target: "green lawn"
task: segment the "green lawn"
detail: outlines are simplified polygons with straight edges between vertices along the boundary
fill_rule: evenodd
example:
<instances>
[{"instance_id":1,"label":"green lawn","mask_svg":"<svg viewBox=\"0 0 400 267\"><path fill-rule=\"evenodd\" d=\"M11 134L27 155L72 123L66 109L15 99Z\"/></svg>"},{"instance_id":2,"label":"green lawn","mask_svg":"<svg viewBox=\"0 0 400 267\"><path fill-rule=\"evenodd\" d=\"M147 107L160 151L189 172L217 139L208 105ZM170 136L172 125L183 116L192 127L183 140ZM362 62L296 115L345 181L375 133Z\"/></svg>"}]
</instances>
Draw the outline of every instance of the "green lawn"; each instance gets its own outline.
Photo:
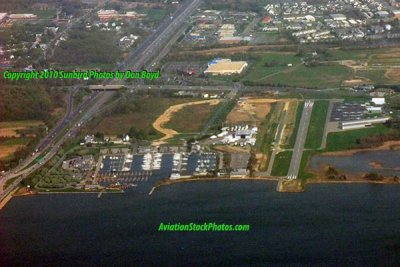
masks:
<instances>
[{"instance_id":1,"label":"green lawn","mask_svg":"<svg viewBox=\"0 0 400 267\"><path fill-rule=\"evenodd\" d=\"M284 72L271 76L264 80L265 83L291 86L298 87L321 88L336 88L341 86L343 80L350 79L352 75L352 71L348 68L340 65L333 64L331 65L325 65L312 67L308 67L301 65L296 67L292 67L292 70L288 72Z\"/></svg>"},{"instance_id":2,"label":"green lawn","mask_svg":"<svg viewBox=\"0 0 400 267\"><path fill-rule=\"evenodd\" d=\"M391 131L391 130L382 124L377 124L370 128L361 129L346 131L329 133L327 139L327 146L325 151L339 151L344 150L353 149L358 147L357 143L357 139L364 137L377 135Z\"/></svg>"},{"instance_id":3,"label":"green lawn","mask_svg":"<svg viewBox=\"0 0 400 267\"><path fill-rule=\"evenodd\" d=\"M251 66L242 80L245 82L249 82L257 84L261 84L303 87L316 88L336 88L341 86L343 80L352 78L353 73L350 68L334 63L327 65L320 65L312 67L308 67L302 64L302 59L294 53L282 52L276 52L272 53L268 53L256 54L258 58L257 62ZM291 67L287 66L292 63Z\"/></svg>"},{"instance_id":4,"label":"green lawn","mask_svg":"<svg viewBox=\"0 0 400 267\"><path fill-rule=\"evenodd\" d=\"M283 102L277 102L272 104L271 110L264 120L261 124L259 132L257 135L256 147L257 151L265 155L268 155L268 161L260 164L260 170L266 170L268 163L269 157L271 150L271 146L275 136L276 131L279 121L280 115L282 112L284 106Z\"/></svg>"},{"instance_id":5,"label":"green lawn","mask_svg":"<svg viewBox=\"0 0 400 267\"><path fill-rule=\"evenodd\" d=\"M310 173L308 173L305 169L311 156L315 154L317 152L309 150L308 151L304 151L302 157L301 161L300 166L298 177L300 179L309 179L314 177L314 175Z\"/></svg>"},{"instance_id":6,"label":"green lawn","mask_svg":"<svg viewBox=\"0 0 400 267\"><path fill-rule=\"evenodd\" d=\"M243 79L244 81L263 82L265 78L266 80L268 75L274 74L285 70L289 70L294 67L288 67L287 64L299 65L301 62L301 58L294 55L294 53L265 53L263 54L257 54L258 59L256 63L249 68L246 75Z\"/></svg>"},{"instance_id":7,"label":"green lawn","mask_svg":"<svg viewBox=\"0 0 400 267\"><path fill-rule=\"evenodd\" d=\"M166 15L168 11L169 10L164 9L148 8L137 8L135 11L140 14L146 14L146 15L145 19L154 22L158 22L162 20Z\"/></svg>"},{"instance_id":8,"label":"green lawn","mask_svg":"<svg viewBox=\"0 0 400 267\"><path fill-rule=\"evenodd\" d=\"M287 148L293 148L295 144L296 139L299 125L300 123L301 117L304 107L304 102L302 101L303 102L299 102L297 107L296 114L296 119L294 128L292 133L290 137L287 145L284 146Z\"/></svg>"},{"instance_id":9,"label":"green lawn","mask_svg":"<svg viewBox=\"0 0 400 267\"><path fill-rule=\"evenodd\" d=\"M272 170L271 174L274 176L286 176L289 168L292 155L292 151L285 151L281 152L276 155Z\"/></svg>"},{"instance_id":10,"label":"green lawn","mask_svg":"<svg viewBox=\"0 0 400 267\"><path fill-rule=\"evenodd\" d=\"M305 143L305 148L313 149L317 149L320 147L322 140L326 120L327 112L329 105L329 101L321 100L323 101L316 101L314 104L308 131L307 136Z\"/></svg>"},{"instance_id":11,"label":"green lawn","mask_svg":"<svg viewBox=\"0 0 400 267\"><path fill-rule=\"evenodd\" d=\"M134 107L130 107L120 113L112 112L94 122L97 125L90 125L89 131L92 133L100 132L106 135L121 135L128 132L132 126L149 134L156 132L156 135L152 134L152 139L159 137L159 134L154 129L152 125L155 120L170 106L187 102L197 101L193 98L172 98L150 97L145 97L137 96L134 100L130 100L130 104L135 103Z\"/></svg>"}]
</instances>

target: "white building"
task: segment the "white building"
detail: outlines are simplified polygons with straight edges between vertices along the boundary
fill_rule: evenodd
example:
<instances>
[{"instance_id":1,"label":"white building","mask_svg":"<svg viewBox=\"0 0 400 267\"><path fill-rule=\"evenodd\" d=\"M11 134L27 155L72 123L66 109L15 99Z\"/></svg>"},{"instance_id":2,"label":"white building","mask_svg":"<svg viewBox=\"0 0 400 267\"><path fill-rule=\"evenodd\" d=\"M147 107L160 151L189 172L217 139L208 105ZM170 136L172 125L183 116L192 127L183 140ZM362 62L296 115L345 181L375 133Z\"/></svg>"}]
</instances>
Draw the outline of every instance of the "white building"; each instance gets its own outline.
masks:
<instances>
[{"instance_id":1,"label":"white building","mask_svg":"<svg viewBox=\"0 0 400 267\"><path fill-rule=\"evenodd\" d=\"M372 98L371 102L375 104L376 105L384 105L385 103L385 98Z\"/></svg>"}]
</instances>

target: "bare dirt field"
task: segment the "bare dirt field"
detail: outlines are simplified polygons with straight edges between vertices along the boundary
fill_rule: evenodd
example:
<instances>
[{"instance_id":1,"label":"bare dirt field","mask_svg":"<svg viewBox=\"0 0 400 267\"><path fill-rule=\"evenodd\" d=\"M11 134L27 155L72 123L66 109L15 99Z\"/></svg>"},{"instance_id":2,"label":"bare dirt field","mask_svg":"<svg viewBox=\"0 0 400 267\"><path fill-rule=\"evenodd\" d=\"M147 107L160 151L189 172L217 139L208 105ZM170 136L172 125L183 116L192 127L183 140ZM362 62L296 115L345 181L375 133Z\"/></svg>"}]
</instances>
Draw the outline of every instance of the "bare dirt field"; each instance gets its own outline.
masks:
<instances>
[{"instance_id":1,"label":"bare dirt field","mask_svg":"<svg viewBox=\"0 0 400 267\"><path fill-rule=\"evenodd\" d=\"M164 124L165 124L170 121L170 120L174 114L183 108L189 106L194 105L205 104L216 105L220 103L220 100L216 99L212 99L214 100L205 100L186 103L174 105L169 107L164 113L157 118L153 124L154 129L155 129L165 135L163 137L157 140L153 141L152 145L160 145L165 143L165 140L169 139L173 137L178 134L180 134L178 132L172 129L164 128Z\"/></svg>"},{"instance_id":2,"label":"bare dirt field","mask_svg":"<svg viewBox=\"0 0 400 267\"><path fill-rule=\"evenodd\" d=\"M23 145L17 145L11 146L5 145L0 145L0 159L6 158L8 156L14 153L18 148L23 147Z\"/></svg>"},{"instance_id":3,"label":"bare dirt field","mask_svg":"<svg viewBox=\"0 0 400 267\"><path fill-rule=\"evenodd\" d=\"M400 82L400 69L390 69L392 70L388 70L385 74L386 77L391 80Z\"/></svg>"},{"instance_id":4,"label":"bare dirt field","mask_svg":"<svg viewBox=\"0 0 400 267\"><path fill-rule=\"evenodd\" d=\"M216 146L213 148L217 151L229 153L249 153L250 151L250 149L248 148L237 147L231 146L226 146L220 145L222 146Z\"/></svg>"},{"instance_id":5,"label":"bare dirt field","mask_svg":"<svg viewBox=\"0 0 400 267\"><path fill-rule=\"evenodd\" d=\"M271 107L271 103L277 102L275 99L247 98L246 99L239 101L232 111L228 114L227 119L227 123L232 123L232 124L244 122L253 122L251 121L257 122L261 121L270 111Z\"/></svg>"},{"instance_id":6,"label":"bare dirt field","mask_svg":"<svg viewBox=\"0 0 400 267\"><path fill-rule=\"evenodd\" d=\"M0 137L19 137L19 135L16 131L21 130L28 128L29 127L35 127L40 125L44 123L40 121L10 121L8 122L0 122Z\"/></svg>"}]
</instances>

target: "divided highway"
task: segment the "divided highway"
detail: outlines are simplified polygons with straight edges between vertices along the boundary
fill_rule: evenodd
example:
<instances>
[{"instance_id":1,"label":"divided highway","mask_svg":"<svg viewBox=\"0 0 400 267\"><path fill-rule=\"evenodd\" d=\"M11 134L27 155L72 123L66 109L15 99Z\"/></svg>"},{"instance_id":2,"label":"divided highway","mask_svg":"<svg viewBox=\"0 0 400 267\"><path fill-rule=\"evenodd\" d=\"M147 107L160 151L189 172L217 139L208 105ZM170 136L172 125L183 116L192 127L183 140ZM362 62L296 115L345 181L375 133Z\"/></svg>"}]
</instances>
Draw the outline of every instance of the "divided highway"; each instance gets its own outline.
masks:
<instances>
[{"instance_id":1,"label":"divided highway","mask_svg":"<svg viewBox=\"0 0 400 267\"><path fill-rule=\"evenodd\" d=\"M42 141L38 147L42 151L49 151L44 155L39 155L43 157L43 162L32 164L39 154L35 157L31 157L25 160L23 164L3 175L0 179L0 201L4 199L22 180L30 174L38 169L55 155L64 141L70 136L75 135L81 125L96 115L98 110L112 97L113 93L109 92L103 92L99 93L94 93L73 112L72 105L73 96L69 96L67 112L63 119ZM169 17L141 44L129 55L125 61L118 66L118 70L126 70L126 68L137 70L143 67L147 63L152 60L168 41L184 23L183 23L200 4L202 0L189 0L182 4L174 14L173 16ZM3 190L6 181L18 177L6 190ZM105 84L113 82L115 80L107 80ZM74 87L73 91L79 89Z\"/></svg>"}]
</instances>

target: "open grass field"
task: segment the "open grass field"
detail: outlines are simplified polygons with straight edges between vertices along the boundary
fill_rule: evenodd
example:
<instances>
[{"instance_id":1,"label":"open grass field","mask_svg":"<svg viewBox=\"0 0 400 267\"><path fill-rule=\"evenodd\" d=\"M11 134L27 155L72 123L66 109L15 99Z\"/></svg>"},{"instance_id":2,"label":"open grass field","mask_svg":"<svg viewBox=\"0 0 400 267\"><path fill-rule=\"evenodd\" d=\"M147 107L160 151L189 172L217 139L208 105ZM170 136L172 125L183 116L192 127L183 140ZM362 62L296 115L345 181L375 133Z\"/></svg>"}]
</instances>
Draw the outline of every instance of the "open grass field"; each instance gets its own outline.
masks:
<instances>
[{"instance_id":1,"label":"open grass field","mask_svg":"<svg viewBox=\"0 0 400 267\"><path fill-rule=\"evenodd\" d=\"M377 135L391 131L392 130L381 124L377 124L372 127L363 129L359 129L346 131L336 132L329 133L327 139L327 146L325 151L337 151L353 149L358 148L357 141L358 138Z\"/></svg>"},{"instance_id":2,"label":"open grass field","mask_svg":"<svg viewBox=\"0 0 400 267\"><path fill-rule=\"evenodd\" d=\"M246 76L242 80L259 84L272 84L276 85L300 87L321 88L335 88L340 87L343 81L352 78L353 72L351 69L346 66L335 63L320 65L312 67L308 67L303 64L301 57L295 55L295 53L281 52L273 52L275 53L256 54L259 55L258 60L247 72ZM293 66L288 66L289 63Z\"/></svg>"},{"instance_id":3,"label":"open grass field","mask_svg":"<svg viewBox=\"0 0 400 267\"><path fill-rule=\"evenodd\" d=\"M288 126L292 128L290 135L286 135L285 145L285 148L293 148L295 144L297 134L299 125L300 123L301 117L304 107L304 103L303 101L299 101L297 102L293 102L296 103L295 110L295 120L292 125L293 126ZM295 108L293 107L292 107L293 109Z\"/></svg>"},{"instance_id":4,"label":"open grass field","mask_svg":"<svg viewBox=\"0 0 400 267\"><path fill-rule=\"evenodd\" d=\"M321 145L326 120L327 112L329 105L329 101L322 100L320 101L316 101L314 104L311 116L310 121L309 127L305 144L305 148L314 149L318 149Z\"/></svg>"},{"instance_id":5,"label":"open grass field","mask_svg":"<svg viewBox=\"0 0 400 267\"><path fill-rule=\"evenodd\" d=\"M306 168L308 164L310 159L316 152L311 150L307 150L309 151L304 151L302 157L300 165L299 173L298 178L301 179L309 179L314 177L314 175L310 173L306 170Z\"/></svg>"},{"instance_id":6,"label":"open grass field","mask_svg":"<svg viewBox=\"0 0 400 267\"><path fill-rule=\"evenodd\" d=\"M140 14L146 14L146 19L147 19L153 22L157 22L160 21L167 15L168 11L169 10L158 8L137 8L135 11Z\"/></svg>"},{"instance_id":7,"label":"open grass field","mask_svg":"<svg viewBox=\"0 0 400 267\"><path fill-rule=\"evenodd\" d=\"M274 176L285 176L287 175L290 164L290 163L292 156L292 151L283 151L281 152L280 152L276 155L271 173Z\"/></svg>"},{"instance_id":8,"label":"open grass field","mask_svg":"<svg viewBox=\"0 0 400 267\"><path fill-rule=\"evenodd\" d=\"M271 105L271 110L270 112L263 121L259 128L259 131L257 135L256 148L257 153L256 153L258 169L260 171L265 171L268 166L269 157L271 150L273 141L275 137L276 130L278 126L280 116L284 107L284 102L276 102Z\"/></svg>"},{"instance_id":9,"label":"open grass field","mask_svg":"<svg viewBox=\"0 0 400 267\"><path fill-rule=\"evenodd\" d=\"M131 127L135 127L136 129L140 129L146 132L155 131L152 125L155 120L169 107L173 105L194 101L194 98L172 98L150 97L141 97L140 101L141 105L140 110L134 111L130 111L125 114L112 115L104 117L90 130L92 133L101 132L105 134L105 135L114 136L120 135L128 132Z\"/></svg>"},{"instance_id":10,"label":"open grass field","mask_svg":"<svg viewBox=\"0 0 400 267\"><path fill-rule=\"evenodd\" d=\"M293 100L288 103L287 116L285 123L281 140L281 146L285 147L286 148L292 148L294 145L294 141L296 137L298 124L301 117L301 113L303 108L303 102L301 101L297 101ZM299 116L300 113L300 118Z\"/></svg>"},{"instance_id":11,"label":"open grass field","mask_svg":"<svg viewBox=\"0 0 400 267\"><path fill-rule=\"evenodd\" d=\"M153 128L164 135L163 137L157 140L153 141L152 145L160 145L166 143L166 139L167 140L174 137L180 133L173 129L169 128L166 124L174 117L176 113L187 107L200 105L207 104L212 106L216 106L221 101L218 99L213 99L211 100L203 100L185 103L170 106L168 109L155 120L153 124ZM196 125L201 127L202 125L197 124L197 120L193 120L192 118L192 122L187 125ZM207 118L205 118L203 123L207 123ZM184 114L184 119L189 119ZM174 122L179 124L179 121ZM182 116L180 119L183 119Z\"/></svg>"},{"instance_id":12,"label":"open grass field","mask_svg":"<svg viewBox=\"0 0 400 267\"><path fill-rule=\"evenodd\" d=\"M247 72L243 79L246 81L250 81L261 82L266 79L270 76L284 71L290 71L290 69L294 67L289 67L286 65L291 64L294 66L301 64L301 58L294 55L294 53L265 53L261 54L257 54L257 58L258 58L257 62L252 65Z\"/></svg>"},{"instance_id":13,"label":"open grass field","mask_svg":"<svg viewBox=\"0 0 400 267\"><path fill-rule=\"evenodd\" d=\"M184 106L181 110L175 112L168 122L164 124L164 127L172 129L180 133L196 133L201 131L205 123L206 123L217 106L217 105L209 103L193 105Z\"/></svg>"}]
</instances>

